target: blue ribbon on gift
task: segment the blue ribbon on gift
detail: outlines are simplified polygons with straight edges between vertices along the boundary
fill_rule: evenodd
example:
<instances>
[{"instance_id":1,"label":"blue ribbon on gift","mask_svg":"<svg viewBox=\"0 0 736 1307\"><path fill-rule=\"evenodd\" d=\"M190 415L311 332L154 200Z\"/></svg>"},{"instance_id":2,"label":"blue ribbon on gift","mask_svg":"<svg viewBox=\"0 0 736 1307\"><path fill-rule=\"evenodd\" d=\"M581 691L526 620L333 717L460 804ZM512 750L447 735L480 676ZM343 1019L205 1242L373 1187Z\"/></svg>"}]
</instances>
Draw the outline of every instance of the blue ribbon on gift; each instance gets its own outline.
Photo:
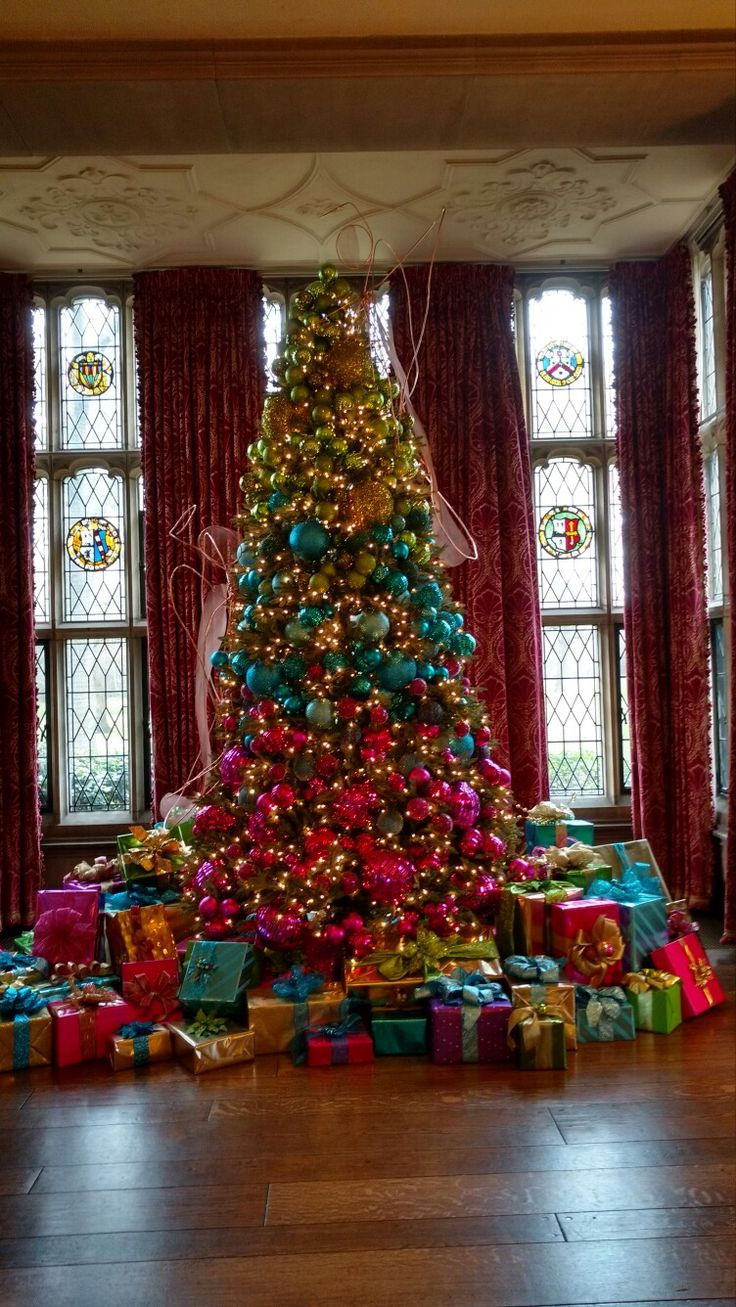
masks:
<instances>
[{"instance_id":1,"label":"blue ribbon on gift","mask_svg":"<svg viewBox=\"0 0 736 1307\"><path fill-rule=\"evenodd\" d=\"M323 974L316 971L308 972L299 965L294 965L285 975L273 981L272 988L275 995L281 999L295 1003L304 1003L311 996L324 989L325 979Z\"/></svg>"},{"instance_id":2,"label":"blue ribbon on gift","mask_svg":"<svg viewBox=\"0 0 736 1307\"><path fill-rule=\"evenodd\" d=\"M13 1069L18 1070L28 1067L30 1062L30 1017L23 1012L15 1016L13 1020Z\"/></svg>"},{"instance_id":3,"label":"blue ribbon on gift","mask_svg":"<svg viewBox=\"0 0 736 1307\"><path fill-rule=\"evenodd\" d=\"M343 1065L349 1062L348 1035L364 1028L362 1020L356 1013L347 1016L337 1024L308 1027L306 1034L327 1038L332 1043L331 1060L334 1065Z\"/></svg>"},{"instance_id":4,"label":"blue ribbon on gift","mask_svg":"<svg viewBox=\"0 0 736 1307\"><path fill-rule=\"evenodd\" d=\"M565 964L565 959L556 960L544 955L527 956L523 955L511 955L503 961L503 970L508 977L521 983L532 983L550 984L559 982L562 969Z\"/></svg>"},{"instance_id":5,"label":"blue ribbon on gift","mask_svg":"<svg viewBox=\"0 0 736 1307\"><path fill-rule=\"evenodd\" d=\"M609 882L595 879L587 888L584 894L585 899L607 899L622 903L638 903L649 899L662 897L660 883L657 877L652 875L650 864L629 862L619 880Z\"/></svg>"},{"instance_id":6,"label":"blue ribbon on gift","mask_svg":"<svg viewBox=\"0 0 736 1307\"><path fill-rule=\"evenodd\" d=\"M438 977L427 982L416 991L415 997L435 997L444 1005L461 1006L462 1036L462 1062L477 1062L479 1058L478 1039L478 1024L483 1006L501 1002L508 1002L508 997L501 983L490 981L480 972L465 974L460 968L450 975Z\"/></svg>"},{"instance_id":7,"label":"blue ribbon on gift","mask_svg":"<svg viewBox=\"0 0 736 1307\"><path fill-rule=\"evenodd\" d=\"M126 890L104 896L104 906L106 911L117 912L126 911L133 907L146 907L178 901L180 896L173 890L160 890L149 884L134 882L129 885Z\"/></svg>"},{"instance_id":8,"label":"blue ribbon on gift","mask_svg":"<svg viewBox=\"0 0 736 1307\"><path fill-rule=\"evenodd\" d=\"M16 972L33 970L43 977L48 976L50 968L46 959L22 953L15 953L0 949L0 973L9 971Z\"/></svg>"},{"instance_id":9,"label":"blue ribbon on gift","mask_svg":"<svg viewBox=\"0 0 736 1307\"><path fill-rule=\"evenodd\" d=\"M147 1065L150 1059L149 1036L154 1032L154 1023L134 1021L122 1027L118 1033L118 1037L133 1040L133 1066Z\"/></svg>"},{"instance_id":10,"label":"blue ribbon on gift","mask_svg":"<svg viewBox=\"0 0 736 1307\"><path fill-rule=\"evenodd\" d=\"M598 989L590 986L575 985L575 999L576 1009L582 1010L590 1027L597 1032L600 1041L613 1041L615 1034L615 1024L628 1000L622 988L616 986L602 987Z\"/></svg>"},{"instance_id":11,"label":"blue ribbon on gift","mask_svg":"<svg viewBox=\"0 0 736 1307\"><path fill-rule=\"evenodd\" d=\"M19 1015L28 1016L38 1012L46 1006L47 1000L44 996L29 986L24 985L17 987L9 987L0 997L0 1020L6 1021L13 1020Z\"/></svg>"}]
</instances>

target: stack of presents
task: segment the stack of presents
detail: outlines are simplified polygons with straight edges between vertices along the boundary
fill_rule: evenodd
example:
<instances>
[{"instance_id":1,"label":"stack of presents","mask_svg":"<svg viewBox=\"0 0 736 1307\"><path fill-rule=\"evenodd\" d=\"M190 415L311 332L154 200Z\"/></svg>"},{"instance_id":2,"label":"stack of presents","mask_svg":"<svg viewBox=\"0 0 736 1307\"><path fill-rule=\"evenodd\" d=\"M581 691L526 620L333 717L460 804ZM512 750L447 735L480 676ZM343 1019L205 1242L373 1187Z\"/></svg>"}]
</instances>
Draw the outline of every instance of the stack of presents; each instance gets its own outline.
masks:
<instances>
[{"instance_id":1,"label":"stack of presents","mask_svg":"<svg viewBox=\"0 0 736 1307\"><path fill-rule=\"evenodd\" d=\"M112 864L82 865L62 889L39 892L36 928L16 941L16 952L0 952L0 1072L48 1064L61 1067L107 1058L116 1071L174 1058L195 1075L273 1053L289 1053L296 1062L315 1067L371 1062L375 1056L428 1056L436 1063L514 1063L524 1070L566 1068L570 1052L589 1042L633 1041L640 1030L666 1035L725 999L684 903L672 903L647 841L593 848L593 826L540 804L526 823L527 846L545 852L549 878L506 885L502 893L494 931L473 942L443 939L427 930L347 964L339 978L296 966L275 976L253 939L218 941L193 938L193 909L176 893L177 873L186 855L189 829L137 828L120 838L120 857Z\"/></svg>"}]
</instances>

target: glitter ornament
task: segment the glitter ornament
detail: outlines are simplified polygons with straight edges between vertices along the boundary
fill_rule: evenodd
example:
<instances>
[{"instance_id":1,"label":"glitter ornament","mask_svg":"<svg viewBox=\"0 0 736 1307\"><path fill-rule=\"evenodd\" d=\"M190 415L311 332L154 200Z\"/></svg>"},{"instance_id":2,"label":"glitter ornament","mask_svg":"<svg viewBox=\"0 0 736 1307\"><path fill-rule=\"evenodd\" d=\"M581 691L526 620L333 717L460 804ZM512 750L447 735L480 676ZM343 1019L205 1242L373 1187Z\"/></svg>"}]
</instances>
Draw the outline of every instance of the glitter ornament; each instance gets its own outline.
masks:
<instances>
[{"instance_id":1,"label":"glitter ornament","mask_svg":"<svg viewBox=\"0 0 736 1307\"><path fill-rule=\"evenodd\" d=\"M362 876L363 887L375 902L383 904L394 904L400 902L412 886L415 874L414 865L404 856L389 852L379 852L371 855L364 861Z\"/></svg>"}]
</instances>

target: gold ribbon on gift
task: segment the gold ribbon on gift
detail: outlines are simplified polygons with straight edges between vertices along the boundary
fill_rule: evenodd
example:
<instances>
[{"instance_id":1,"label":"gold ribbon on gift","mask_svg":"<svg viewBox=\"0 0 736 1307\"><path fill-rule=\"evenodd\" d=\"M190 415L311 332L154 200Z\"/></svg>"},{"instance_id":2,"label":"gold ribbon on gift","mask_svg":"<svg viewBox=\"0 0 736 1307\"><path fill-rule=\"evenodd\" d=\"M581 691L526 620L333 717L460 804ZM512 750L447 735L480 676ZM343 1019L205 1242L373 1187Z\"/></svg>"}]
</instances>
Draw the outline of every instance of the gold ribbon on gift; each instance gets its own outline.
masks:
<instances>
[{"instance_id":1,"label":"gold ribbon on gift","mask_svg":"<svg viewBox=\"0 0 736 1307\"><path fill-rule=\"evenodd\" d=\"M534 1001L521 992L522 987L512 986L513 1000L514 1004L507 1029L508 1046L514 1047L512 1035L517 1025L530 1023L527 1038L530 1045L536 1044L540 1037L540 1018L562 1022L567 1030L570 1024L569 1014L566 1010L567 993L572 993L571 987L557 988L553 984L545 987L545 996L543 1000ZM576 1028L573 1022L572 1031Z\"/></svg>"},{"instance_id":2,"label":"gold ribbon on gift","mask_svg":"<svg viewBox=\"0 0 736 1307\"><path fill-rule=\"evenodd\" d=\"M51 984L58 985L74 979L82 982L92 977L110 976L113 972L111 963L96 961L88 964L84 964L71 962L55 964L50 980Z\"/></svg>"},{"instance_id":3,"label":"gold ribbon on gift","mask_svg":"<svg viewBox=\"0 0 736 1307\"><path fill-rule=\"evenodd\" d=\"M441 963L451 961L496 959L499 951L492 939L470 942L452 941L440 938L431 931L419 930L416 940L403 941L396 950L382 950L371 953L360 959L360 965L373 965L387 980L398 981L412 975L422 975L425 980L441 974Z\"/></svg>"},{"instance_id":4,"label":"gold ribbon on gift","mask_svg":"<svg viewBox=\"0 0 736 1307\"><path fill-rule=\"evenodd\" d=\"M578 972L587 977L592 987L600 987L604 982L608 969L623 957L625 946L622 936L614 920L601 914L596 920L589 934L580 929L569 953L569 960Z\"/></svg>"},{"instance_id":5,"label":"gold ribbon on gift","mask_svg":"<svg viewBox=\"0 0 736 1307\"><path fill-rule=\"evenodd\" d=\"M630 989L633 993L638 994L644 993L650 990L663 990L677 984L680 979L676 975L656 969L644 968L637 972L631 972L626 974L621 982L624 988Z\"/></svg>"},{"instance_id":6,"label":"gold ribbon on gift","mask_svg":"<svg viewBox=\"0 0 736 1307\"><path fill-rule=\"evenodd\" d=\"M696 986L701 989L710 1006L714 1005L716 999L708 992L708 987L714 978L713 968L705 957L696 957L686 937L682 941L682 947L687 959L691 975Z\"/></svg>"},{"instance_id":7,"label":"gold ribbon on gift","mask_svg":"<svg viewBox=\"0 0 736 1307\"><path fill-rule=\"evenodd\" d=\"M137 842L136 846L125 851L122 855L123 864L138 866L157 875L170 875L181 865L182 847L178 839L172 837L171 832L165 829L147 829L138 825L130 827L130 832Z\"/></svg>"}]
</instances>

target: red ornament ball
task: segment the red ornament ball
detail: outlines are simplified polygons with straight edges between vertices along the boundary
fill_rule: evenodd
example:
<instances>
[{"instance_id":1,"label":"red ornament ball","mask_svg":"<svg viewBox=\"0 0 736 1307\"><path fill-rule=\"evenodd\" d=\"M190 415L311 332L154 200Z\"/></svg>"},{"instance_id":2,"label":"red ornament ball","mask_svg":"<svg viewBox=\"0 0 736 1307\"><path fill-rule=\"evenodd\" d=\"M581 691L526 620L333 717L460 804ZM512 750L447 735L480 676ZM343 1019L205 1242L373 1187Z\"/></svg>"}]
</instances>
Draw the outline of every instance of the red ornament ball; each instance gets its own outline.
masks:
<instances>
[{"instance_id":1,"label":"red ornament ball","mask_svg":"<svg viewBox=\"0 0 736 1307\"><path fill-rule=\"evenodd\" d=\"M408 779L413 784L420 788L428 787L432 780L431 773L424 767L415 767L409 773Z\"/></svg>"},{"instance_id":2,"label":"red ornament ball","mask_svg":"<svg viewBox=\"0 0 736 1307\"><path fill-rule=\"evenodd\" d=\"M462 738L469 734L471 729L470 723L465 720L459 720L454 727L454 733L458 738Z\"/></svg>"},{"instance_id":3,"label":"red ornament ball","mask_svg":"<svg viewBox=\"0 0 736 1307\"><path fill-rule=\"evenodd\" d=\"M239 901L231 897L228 897L221 902L220 909L222 915L226 917L232 917L237 915L240 910L240 906Z\"/></svg>"},{"instance_id":4,"label":"red ornament ball","mask_svg":"<svg viewBox=\"0 0 736 1307\"><path fill-rule=\"evenodd\" d=\"M344 919L342 924L345 931L350 934L363 930L364 926L363 918L357 913L350 913ZM355 880L359 881L356 875ZM345 878L343 876L343 884Z\"/></svg>"},{"instance_id":5,"label":"red ornament ball","mask_svg":"<svg viewBox=\"0 0 736 1307\"><path fill-rule=\"evenodd\" d=\"M408 688L410 693L416 697L421 697L426 693L427 687L427 683L424 679L417 677L410 682Z\"/></svg>"},{"instance_id":6,"label":"red ornament ball","mask_svg":"<svg viewBox=\"0 0 736 1307\"><path fill-rule=\"evenodd\" d=\"M370 719L373 724L378 725L383 725L388 721L389 715L385 707L379 705L375 705L370 710Z\"/></svg>"},{"instance_id":7,"label":"red ornament ball","mask_svg":"<svg viewBox=\"0 0 736 1307\"><path fill-rule=\"evenodd\" d=\"M419 822L425 821L430 814L431 810L430 805L426 799L421 797L416 797L409 800L406 806L406 814L411 821Z\"/></svg>"},{"instance_id":8,"label":"red ornament ball","mask_svg":"<svg viewBox=\"0 0 736 1307\"><path fill-rule=\"evenodd\" d=\"M349 698L341 698L337 704L337 711L340 718L344 720L352 720L357 714L360 706L356 700Z\"/></svg>"},{"instance_id":9,"label":"red ornament ball","mask_svg":"<svg viewBox=\"0 0 736 1307\"><path fill-rule=\"evenodd\" d=\"M393 904L400 902L412 888L415 876L415 867L408 859L400 854L386 851L377 851L365 858L362 877L363 888L367 891L373 900L378 903Z\"/></svg>"},{"instance_id":10,"label":"red ornament ball","mask_svg":"<svg viewBox=\"0 0 736 1307\"><path fill-rule=\"evenodd\" d=\"M360 879L356 873L351 871L343 873L341 880L341 885L346 894L351 895L355 894L358 890L360 886ZM362 918L361 923L362 926Z\"/></svg>"},{"instance_id":11,"label":"red ornament ball","mask_svg":"<svg viewBox=\"0 0 736 1307\"><path fill-rule=\"evenodd\" d=\"M201 916L205 918L211 918L218 914L220 905L217 899L211 895L206 895L201 898L198 904L198 910Z\"/></svg>"},{"instance_id":12,"label":"red ornament ball","mask_svg":"<svg viewBox=\"0 0 736 1307\"><path fill-rule=\"evenodd\" d=\"M226 938L232 934L233 927L231 922L219 917L208 921L205 926L205 934L208 939L213 940L221 940Z\"/></svg>"},{"instance_id":13,"label":"red ornament ball","mask_svg":"<svg viewBox=\"0 0 736 1307\"><path fill-rule=\"evenodd\" d=\"M449 834L453 828L453 819L448 813L435 813L432 818L431 825L432 829L437 833L442 834Z\"/></svg>"},{"instance_id":14,"label":"red ornament ball","mask_svg":"<svg viewBox=\"0 0 736 1307\"><path fill-rule=\"evenodd\" d=\"M323 932L323 937L326 943L331 947L337 947L341 946L345 938L345 931L343 927L335 924L331 924L326 926Z\"/></svg>"}]
</instances>

